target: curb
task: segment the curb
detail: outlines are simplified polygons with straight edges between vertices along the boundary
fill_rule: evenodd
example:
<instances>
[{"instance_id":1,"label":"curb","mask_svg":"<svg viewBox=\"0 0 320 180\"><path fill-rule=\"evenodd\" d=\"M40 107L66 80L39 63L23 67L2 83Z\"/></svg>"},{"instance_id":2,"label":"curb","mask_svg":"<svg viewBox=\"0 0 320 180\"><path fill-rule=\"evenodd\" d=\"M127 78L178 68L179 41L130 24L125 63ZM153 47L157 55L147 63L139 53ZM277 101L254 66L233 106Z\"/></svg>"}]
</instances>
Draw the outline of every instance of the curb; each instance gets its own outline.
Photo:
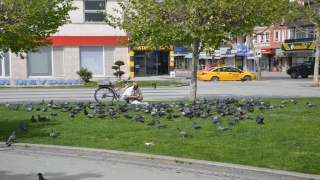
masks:
<instances>
[{"instance_id":1,"label":"curb","mask_svg":"<svg viewBox=\"0 0 320 180\"><path fill-rule=\"evenodd\" d=\"M209 161L192 159L175 157L147 154L140 153L111 150L88 148L75 147L65 146L45 145L41 144L17 143L13 143L10 148L33 148L41 151L50 150L70 151L75 152L83 152L101 154L108 155L125 158L134 159L140 159L147 160L160 161L170 163L182 163L186 165L202 167L217 168L232 171L237 171L242 173L267 174L284 178L299 179L299 180L306 179L320 179L320 175L307 174L295 172L263 168L255 167L251 166L239 165L226 163L214 162ZM0 142L0 146L6 146L4 142Z\"/></svg>"}]
</instances>

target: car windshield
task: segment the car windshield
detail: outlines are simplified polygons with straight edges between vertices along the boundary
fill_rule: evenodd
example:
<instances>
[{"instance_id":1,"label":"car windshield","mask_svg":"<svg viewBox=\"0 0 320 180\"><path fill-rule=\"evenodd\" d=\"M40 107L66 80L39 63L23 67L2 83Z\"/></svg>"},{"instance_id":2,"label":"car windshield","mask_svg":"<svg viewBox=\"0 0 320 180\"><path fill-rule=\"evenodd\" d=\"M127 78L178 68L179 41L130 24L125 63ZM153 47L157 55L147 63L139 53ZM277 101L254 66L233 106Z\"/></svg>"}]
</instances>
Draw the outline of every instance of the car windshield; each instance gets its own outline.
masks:
<instances>
[{"instance_id":1,"label":"car windshield","mask_svg":"<svg viewBox=\"0 0 320 180\"><path fill-rule=\"evenodd\" d=\"M307 67L307 66L311 66L311 62L306 62L302 64L302 66Z\"/></svg>"}]
</instances>

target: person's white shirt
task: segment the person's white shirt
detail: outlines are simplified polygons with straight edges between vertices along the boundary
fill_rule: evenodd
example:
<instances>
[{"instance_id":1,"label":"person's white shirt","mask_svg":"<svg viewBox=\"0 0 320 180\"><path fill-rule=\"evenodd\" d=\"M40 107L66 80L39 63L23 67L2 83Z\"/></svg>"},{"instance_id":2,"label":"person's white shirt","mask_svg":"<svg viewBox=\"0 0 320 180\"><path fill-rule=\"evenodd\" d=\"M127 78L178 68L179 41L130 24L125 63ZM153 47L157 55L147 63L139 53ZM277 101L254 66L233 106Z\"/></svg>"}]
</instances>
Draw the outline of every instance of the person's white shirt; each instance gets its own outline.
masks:
<instances>
[{"instance_id":1,"label":"person's white shirt","mask_svg":"<svg viewBox=\"0 0 320 180\"><path fill-rule=\"evenodd\" d=\"M133 86L129 87L126 91L125 95L128 96L126 95L131 96L136 96L142 94L142 93L139 87L135 90L133 90ZM134 94L131 93L134 92Z\"/></svg>"}]
</instances>

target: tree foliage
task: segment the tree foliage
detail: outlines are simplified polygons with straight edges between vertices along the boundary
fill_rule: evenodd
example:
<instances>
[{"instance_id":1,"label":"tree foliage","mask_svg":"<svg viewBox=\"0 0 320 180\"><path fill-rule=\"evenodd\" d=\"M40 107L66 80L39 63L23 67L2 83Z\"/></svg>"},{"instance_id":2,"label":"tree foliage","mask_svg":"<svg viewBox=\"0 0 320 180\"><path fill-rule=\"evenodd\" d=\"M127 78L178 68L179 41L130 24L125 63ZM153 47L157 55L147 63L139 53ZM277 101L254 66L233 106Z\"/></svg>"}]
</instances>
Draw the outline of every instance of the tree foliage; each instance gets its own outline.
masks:
<instances>
[{"instance_id":1,"label":"tree foliage","mask_svg":"<svg viewBox=\"0 0 320 180\"><path fill-rule=\"evenodd\" d=\"M94 77L91 75L93 75L92 71L89 71L88 68L82 68L78 71L76 71L76 74L79 75L81 79L85 82L89 82L92 77Z\"/></svg>"},{"instance_id":2,"label":"tree foliage","mask_svg":"<svg viewBox=\"0 0 320 180\"><path fill-rule=\"evenodd\" d=\"M293 1L295 2L290 3L290 9L289 13L285 16L284 15L284 19L289 25L291 24L297 28L298 30L303 31L304 27L309 27L314 26L316 29L316 54L313 81L313 85L315 86L319 86L319 70L320 48L320 1L312 0L305 0L303 4L299 4L298 0ZM302 2L301 0L300 3Z\"/></svg>"},{"instance_id":3,"label":"tree foliage","mask_svg":"<svg viewBox=\"0 0 320 180\"><path fill-rule=\"evenodd\" d=\"M125 0L118 3L120 7L111 12L105 14L105 21L111 26L128 32L130 38L122 42L132 46L138 46L143 45L147 46L151 49L156 46L169 47L174 42L178 42L187 48L189 52L193 52L191 83L190 94L189 100L196 100L198 61L200 52L207 48L216 48L230 40L230 37L234 37L240 35L252 34L254 26L269 25L282 16L288 0L271 0L267 1L263 0L146 0L142 1L136 0Z\"/></svg>"},{"instance_id":4,"label":"tree foliage","mask_svg":"<svg viewBox=\"0 0 320 180\"><path fill-rule=\"evenodd\" d=\"M0 50L5 53L9 51L9 50L24 59L23 53L32 52L37 52L37 47L51 45L52 43L49 37L53 34L57 32L59 27L69 22L68 17L68 12L72 10L76 10L77 8L73 6L73 0L6 0L0 0Z\"/></svg>"},{"instance_id":5,"label":"tree foliage","mask_svg":"<svg viewBox=\"0 0 320 180\"><path fill-rule=\"evenodd\" d=\"M116 76L118 81L120 81L122 75L125 74L124 72L120 70L120 66L124 65L125 63L123 61L119 60L114 63L115 66L110 67L115 70L117 71L112 74Z\"/></svg>"}]
</instances>

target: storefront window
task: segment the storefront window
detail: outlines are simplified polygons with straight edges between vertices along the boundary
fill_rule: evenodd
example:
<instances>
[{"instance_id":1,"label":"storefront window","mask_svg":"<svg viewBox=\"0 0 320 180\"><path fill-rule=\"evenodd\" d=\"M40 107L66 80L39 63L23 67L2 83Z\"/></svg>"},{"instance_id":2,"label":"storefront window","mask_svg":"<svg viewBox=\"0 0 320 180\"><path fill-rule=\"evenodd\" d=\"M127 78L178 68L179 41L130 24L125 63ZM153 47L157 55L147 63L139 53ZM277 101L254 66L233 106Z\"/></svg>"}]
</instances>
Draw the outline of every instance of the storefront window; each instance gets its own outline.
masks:
<instances>
[{"instance_id":1,"label":"storefront window","mask_svg":"<svg viewBox=\"0 0 320 180\"><path fill-rule=\"evenodd\" d=\"M189 69L189 60L184 58L183 56L179 57L175 57L175 64L174 66L176 70L179 69Z\"/></svg>"},{"instance_id":2,"label":"storefront window","mask_svg":"<svg viewBox=\"0 0 320 180\"><path fill-rule=\"evenodd\" d=\"M94 77L95 76L100 76L104 75L104 71L103 56L103 47L101 46L88 46L86 47L80 47L80 67L83 68L88 68L89 71L92 71Z\"/></svg>"},{"instance_id":3,"label":"storefront window","mask_svg":"<svg viewBox=\"0 0 320 180\"><path fill-rule=\"evenodd\" d=\"M51 46L47 47L39 47L39 52L33 53L28 53L27 58L28 56L27 63L28 76L52 76L52 55Z\"/></svg>"},{"instance_id":4,"label":"storefront window","mask_svg":"<svg viewBox=\"0 0 320 180\"><path fill-rule=\"evenodd\" d=\"M4 53L4 55L3 59L0 59L0 77L9 77L10 75L10 64L9 53Z\"/></svg>"}]
</instances>

